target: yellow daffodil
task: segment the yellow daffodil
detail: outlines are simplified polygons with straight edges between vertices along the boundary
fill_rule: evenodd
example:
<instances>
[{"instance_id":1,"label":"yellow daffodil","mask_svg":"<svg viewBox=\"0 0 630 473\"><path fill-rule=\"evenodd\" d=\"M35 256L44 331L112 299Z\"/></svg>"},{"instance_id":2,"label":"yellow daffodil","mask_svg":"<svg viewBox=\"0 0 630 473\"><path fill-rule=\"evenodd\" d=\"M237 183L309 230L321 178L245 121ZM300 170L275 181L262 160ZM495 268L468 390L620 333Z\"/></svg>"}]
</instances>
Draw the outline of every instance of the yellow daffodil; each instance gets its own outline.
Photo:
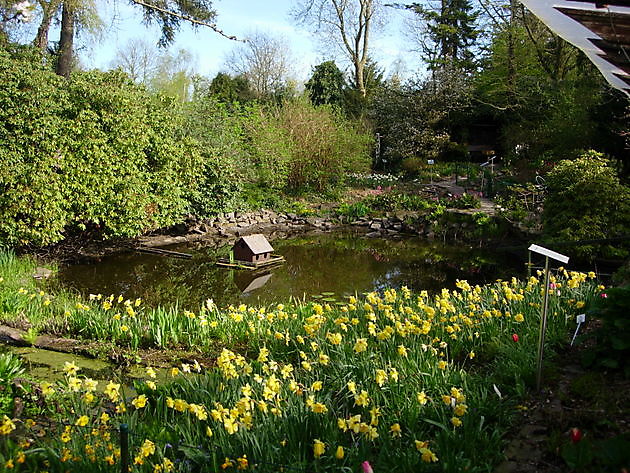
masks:
<instances>
[{"instance_id":1,"label":"yellow daffodil","mask_svg":"<svg viewBox=\"0 0 630 473\"><path fill-rule=\"evenodd\" d=\"M335 458L339 460L343 459L345 455L344 449L341 445L337 447L335 454Z\"/></svg>"},{"instance_id":2,"label":"yellow daffodil","mask_svg":"<svg viewBox=\"0 0 630 473\"><path fill-rule=\"evenodd\" d=\"M83 415L79 417L75 423L75 425L80 426L82 426L80 427L88 425L89 419L86 415Z\"/></svg>"},{"instance_id":3,"label":"yellow daffodil","mask_svg":"<svg viewBox=\"0 0 630 473\"><path fill-rule=\"evenodd\" d=\"M425 447L420 449L419 450L421 454L421 459L422 461L427 463L436 462L438 461L438 457L429 449Z\"/></svg>"},{"instance_id":4,"label":"yellow daffodil","mask_svg":"<svg viewBox=\"0 0 630 473\"><path fill-rule=\"evenodd\" d=\"M325 444L318 439L315 439L314 442L313 446L313 450L315 458L318 458L325 453Z\"/></svg>"},{"instance_id":5,"label":"yellow daffodil","mask_svg":"<svg viewBox=\"0 0 630 473\"><path fill-rule=\"evenodd\" d=\"M132 401L132 405L137 409L140 409L145 407L147 402L147 398L146 395L142 394L137 397Z\"/></svg>"},{"instance_id":6,"label":"yellow daffodil","mask_svg":"<svg viewBox=\"0 0 630 473\"><path fill-rule=\"evenodd\" d=\"M0 425L0 435L7 435L11 433L12 431L16 429L16 427L14 423L8 416L4 415L2 425Z\"/></svg>"},{"instance_id":7,"label":"yellow daffodil","mask_svg":"<svg viewBox=\"0 0 630 473\"><path fill-rule=\"evenodd\" d=\"M353 348L356 353L360 353L366 351L367 349L367 339L365 338L358 338L355 343L354 348Z\"/></svg>"},{"instance_id":8,"label":"yellow daffodil","mask_svg":"<svg viewBox=\"0 0 630 473\"><path fill-rule=\"evenodd\" d=\"M79 367L73 362L69 362L65 361L63 370L65 374L69 376L73 376L76 375L79 370Z\"/></svg>"},{"instance_id":9,"label":"yellow daffodil","mask_svg":"<svg viewBox=\"0 0 630 473\"><path fill-rule=\"evenodd\" d=\"M40 385L40 387L44 396L49 396L55 393L55 390L52 383L49 382L45 382Z\"/></svg>"}]
</instances>

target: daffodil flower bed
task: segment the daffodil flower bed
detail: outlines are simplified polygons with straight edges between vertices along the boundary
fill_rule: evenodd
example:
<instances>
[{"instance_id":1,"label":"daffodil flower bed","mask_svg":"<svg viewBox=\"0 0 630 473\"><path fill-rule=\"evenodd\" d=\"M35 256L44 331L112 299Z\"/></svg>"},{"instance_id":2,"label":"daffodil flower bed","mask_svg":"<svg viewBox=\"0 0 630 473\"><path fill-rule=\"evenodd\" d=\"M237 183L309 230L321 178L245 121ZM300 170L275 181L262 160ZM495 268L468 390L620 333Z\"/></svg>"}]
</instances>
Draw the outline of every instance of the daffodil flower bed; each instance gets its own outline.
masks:
<instances>
[{"instance_id":1,"label":"daffodil flower bed","mask_svg":"<svg viewBox=\"0 0 630 473\"><path fill-rule=\"evenodd\" d=\"M357 471L365 461L376 471L490 471L501 459L501 438L533 375L543 286L535 276L526 281L501 281L481 287L458 281L456 290L415 294L405 288L351 297L341 306L316 303L280 304L274 307L231 307L221 310L207 302L197 314L172 312L173 320L157 322L140 303L99 296L93 298L101 307L98 312L111 314L111 328L125 322L129 331L154 330L167 322L190 331L186 343L194 343L193 332L216 337L224 345L213 367L204 367L196 362L172 368L170 382L156 386L154 369L148 368L145 382L137 383L134 395L126 395L120 382L112 379L103 389L68 363L65 382L40 386L50 408L46 435L38 439L38 420L5 418L0 428L2 461L6 471L119 471L121 461L116 429L121 423L129 424L131 471ZM566 342L569 320L603 289L589 275L561 270L552 278L547 345L552 348Z\"/></svg>"}]
</instances>

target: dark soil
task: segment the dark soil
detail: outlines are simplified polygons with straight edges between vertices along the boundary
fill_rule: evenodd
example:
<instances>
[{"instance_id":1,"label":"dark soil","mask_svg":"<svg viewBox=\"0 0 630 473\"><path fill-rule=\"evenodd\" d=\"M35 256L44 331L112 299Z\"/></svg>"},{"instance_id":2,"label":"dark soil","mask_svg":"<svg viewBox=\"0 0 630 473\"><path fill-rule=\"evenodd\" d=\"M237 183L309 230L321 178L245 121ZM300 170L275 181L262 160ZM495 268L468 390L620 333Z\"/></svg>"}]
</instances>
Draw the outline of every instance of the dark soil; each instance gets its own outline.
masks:
<instances>
[{"instance_id":1,"label":"dark soil","mask_svg":"<svg viewBox=\"0 0 630 473\"><path fill-rule=\"evenodd\" d=\"M554 359L544 378L542 392L534 393L525 403L507 439L507 445L504 452L506 460L495 469L495 473L549 473L578 471L583 472L627 472L630 466L630 380L617 372L594 371L585 369L580 365L581 352L589 346L578 346L567 350ZM610 445L618 441L621 447L609 455L619 457L609 463L587 453L603 449L606 441ZM581 433L581 439L576 443L570 432L575 428ZM575 465L574 460L582 450L581 465Z\"/></svg>"}]
</instances>

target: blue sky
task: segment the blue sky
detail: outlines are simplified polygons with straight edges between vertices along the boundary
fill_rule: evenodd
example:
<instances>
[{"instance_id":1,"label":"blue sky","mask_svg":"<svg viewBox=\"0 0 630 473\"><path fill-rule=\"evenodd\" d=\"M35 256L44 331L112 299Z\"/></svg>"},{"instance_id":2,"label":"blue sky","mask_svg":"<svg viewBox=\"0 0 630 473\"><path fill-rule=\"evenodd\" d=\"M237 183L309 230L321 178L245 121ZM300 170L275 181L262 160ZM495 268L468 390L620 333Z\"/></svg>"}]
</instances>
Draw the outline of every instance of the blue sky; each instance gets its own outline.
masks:
<instances>
[{"instance_id":1,"label":"blue sky","mask_svg":"<svg viewBox=\"0 0 630 473\"><path fill-rule=\"evenodd\" d=\"M333 59L330 53L324 53L318 40L307 30L297 25L290 17L290 11L295 2L291 0L215 0L214 5L217 12L217 25L228 34L243 37L253 30L285 37L290 45L295 61L296 80L306 80L310 75L311 67L325 60ZM106 29L100 41L93 41L81 54L83 64L90 68L108 69L115 56L117 48L125 45L130 38L140 38L156 43L160 35L157 27L147 28L142 22L141 10L123 1L101 2L101 15L106 24ZM237 44L204 27L195 29L188 26L182 26L172 47L173 50L185 49L195 55L198 73L211 77L224 69L225 57ZM372 55L389 74L397 60L405 63L405 75L416 73L418 66L417 55L408 51L409 41L404 35L404 18L409 14L397 10L387 9L386 27L379 33L375 34L371 43ZM342 59L337 63L343 68Z\"/></svg>"}]
</instances>

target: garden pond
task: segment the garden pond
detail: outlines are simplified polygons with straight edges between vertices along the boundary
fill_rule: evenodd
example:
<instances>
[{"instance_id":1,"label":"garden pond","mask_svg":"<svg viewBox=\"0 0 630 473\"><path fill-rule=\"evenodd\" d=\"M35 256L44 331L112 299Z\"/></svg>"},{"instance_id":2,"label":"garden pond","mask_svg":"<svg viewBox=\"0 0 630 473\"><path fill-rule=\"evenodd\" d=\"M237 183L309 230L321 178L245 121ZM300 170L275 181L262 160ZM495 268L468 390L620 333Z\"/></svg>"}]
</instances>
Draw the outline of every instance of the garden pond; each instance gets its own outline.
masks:
<instances>
[{"instance_id":1,"label":"garden pond","mask_svg":"<svg viewBox=\"0 0 630 473\"><path fill-rule=\"evenodd\" d=\"M212 247L199 243L169 247L169 249L192 254L192 259L180 259L166 256L131 252L109 256L94 264L78 264L62 267L52 284L58 287L80 291L86 297L90 294L120 294L129 299L141 298L145 304L167 306L177 301L180 307L194 311L209 298L221 307L231 304L266 304L313 297L331 300L352 294L406 286L413 290L437 291L445 287L454 288L457 278L480 284L502 278L524 275L527 253L524 247L521 255L489 249L472 248L466 245L448 245L415 237L393 239L369 238L358 232L332 232L278 239L271 242L276 253L285 256L285 264L267 270L255 271L231 269L216 266L217 258L228 256L231 246Z\"/></svg>"}]
</instances>

